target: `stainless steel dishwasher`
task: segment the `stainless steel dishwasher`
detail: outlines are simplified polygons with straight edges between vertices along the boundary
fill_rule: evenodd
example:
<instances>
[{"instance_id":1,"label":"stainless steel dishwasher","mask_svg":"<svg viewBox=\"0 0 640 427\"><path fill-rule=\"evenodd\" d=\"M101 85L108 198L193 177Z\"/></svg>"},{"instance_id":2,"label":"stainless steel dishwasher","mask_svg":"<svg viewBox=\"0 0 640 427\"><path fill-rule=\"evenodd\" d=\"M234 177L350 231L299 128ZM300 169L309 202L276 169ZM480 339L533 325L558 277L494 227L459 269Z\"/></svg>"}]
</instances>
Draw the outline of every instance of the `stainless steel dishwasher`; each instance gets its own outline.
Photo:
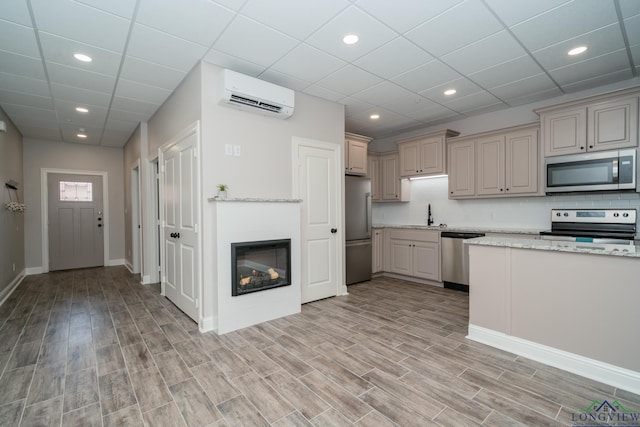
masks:
<instances>
[{"instance_id":1,"label":"stainless steel dishwasher","mask_svg":"<svg viewBox=\"0 0 640 427\"><path fill-rule=\"evenodd\" d=\"M455 289L469 292L469 271L468 250L467 245L464 244L464 240L479 237L483 237L485 233L465 232L441 232L441 264L442 278L445 288Z\"/></svg>"}]
</instances>

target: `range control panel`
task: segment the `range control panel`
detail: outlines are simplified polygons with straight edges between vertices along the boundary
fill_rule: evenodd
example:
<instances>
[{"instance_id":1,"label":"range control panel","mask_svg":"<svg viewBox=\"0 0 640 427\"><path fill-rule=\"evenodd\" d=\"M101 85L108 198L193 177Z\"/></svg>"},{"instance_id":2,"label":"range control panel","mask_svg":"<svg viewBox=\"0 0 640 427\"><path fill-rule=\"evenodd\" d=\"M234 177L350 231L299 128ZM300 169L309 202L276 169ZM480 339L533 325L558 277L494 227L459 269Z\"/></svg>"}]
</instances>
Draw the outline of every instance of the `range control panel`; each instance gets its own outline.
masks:
<instances>
[{"instance_id":1,"label":"range control panel","mask_svg":"<svg viewBox=\"0 0 640 427\"><path fill-rule=\"evenodd\" d=\"M551 222L554 223L564 222L581 223L617 224L636 224L636 209L551 209Z\"/></svg>"}]
</instances>

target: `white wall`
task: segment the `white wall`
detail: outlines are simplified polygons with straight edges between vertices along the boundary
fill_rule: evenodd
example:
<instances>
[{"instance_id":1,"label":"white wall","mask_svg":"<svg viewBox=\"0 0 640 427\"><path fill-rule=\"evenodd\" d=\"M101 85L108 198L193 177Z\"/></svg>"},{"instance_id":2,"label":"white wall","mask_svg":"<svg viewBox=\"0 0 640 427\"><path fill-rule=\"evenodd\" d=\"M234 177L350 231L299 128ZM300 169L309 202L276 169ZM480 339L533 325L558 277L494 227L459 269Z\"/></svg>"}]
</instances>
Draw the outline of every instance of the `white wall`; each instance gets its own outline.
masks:
<instances>
[{"instance_id":1,"label":"white wall","mask_svg":"<svg viewBox=\"0 0 640 427\"><path fill-rule=\"evenodd\" d=\"M42 240L41 201L42 194L41 183L41 169L49 169L80 170L90 172L104 172L108 173L109 235L104 237L109 238L109 248L108 259L110 264L122 264L124 260L124 181L123 152L122 148L115 148L30 139L24 139L24 162L25 202L28 207L25 217L25 231L26 241L25 245L26 267L35 271L43 267L42 252Z\"/></svg>"},{"instance_id":2,"label":"white wall","mask_svg":"<svg viewBox=\"0 0 640 427\"><path fill-rule=\"evenodd\" d=\"M15 192L11 191L11 197L4 184L10 180L19 182L18 196L24 202L23 154L22 136L0 107L0 120L5 122L7 128L6 132L0 132L0 235L2 239L0 246L0 304L4 298L5 293L12 289L19 277L23 277L25 268L24 233L24 214L9 212L4 205L11 200L16 201Z\"/></svg>"},{"instance_id":3,"label":"white wall","mask_svg":"<svg viewBox=\"0 0 640 427\"><path fill-rule=\"evenodd\" d=\"M465 227L528 229L544 230L550 228L550 208L636 208L640 214L640 193L628 193L593 195L574 195L458 200L448 200L448 177L411 181L411 201L407 203L374 203L372 211L374 224L403 224L426 225L428 204L431 204L432 214L436 225L443 223L449 226Z\"/></svg>"},{"instance_id":4,"label":"white wall","mask_svg":"<svg viewBox=\"0 0 640 427\"><path fill-rule=\"evenodd\" d=\"M450 226L481 227L497 227L539 229L548 229L550 225L550 208L619 208L628 207L640 210L640 197L637 193L631 194L582 195L479 199L467 200L449 200L447 189L448 178L437 178L429 180L411 181L411 201L407 203L375 203L372 211L374 224L426 224L427 206L430 202L435 223L445 223ZM461 132L462 136L538 121L539 117L534 113L533 109L562 102L640 85L640 77L625 81L544 101L450 122L427 128L373 141L369 145L370 150L377 151L398 150L394 141L447 128Z\"/></svg>"}]
</instances>

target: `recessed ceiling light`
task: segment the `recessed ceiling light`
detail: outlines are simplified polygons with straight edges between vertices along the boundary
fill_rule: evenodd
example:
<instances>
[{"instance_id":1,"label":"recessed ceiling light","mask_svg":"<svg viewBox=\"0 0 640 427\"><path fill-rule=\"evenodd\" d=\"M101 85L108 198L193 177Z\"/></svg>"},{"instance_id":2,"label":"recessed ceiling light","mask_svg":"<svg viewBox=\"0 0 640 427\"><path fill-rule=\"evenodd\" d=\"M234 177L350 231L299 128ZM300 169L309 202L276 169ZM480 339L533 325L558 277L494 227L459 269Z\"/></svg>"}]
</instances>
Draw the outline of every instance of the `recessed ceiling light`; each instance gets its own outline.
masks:
<instances>
[{"instance_id":1,"label":"recessed ceiling light","mask_svg":"<svg viewBox=\"0 0 640 427\"><path fill-rule=\"evenodd\" d=\"M80 53L76 53L73 57L82 62L92 62L92 58L90 56Z\"/></svg>"},{"instance_id":2,"label":"recessed ceiling light","mask_svg":"<svg viewBox=\"0 0 640 427\"><path fill-rule=\"evenodd\" d=\"M359 41L359 37L357 35L353 34L349 34L343 37L343 43L350 45L357 43Z\"/></svg>"},{"instance_id":3,"label":"recessed ceiling light","mask_svg":"<svg viewBox=\"0 0 640 427\"><path fill-rule=\"evenodd\" d=\"M449 89L444 91L444 95L450 96L455 94L457 91L454 89Z\"/></svg>"},{"instance_id":4,"label":"recessed ceiling light","mask_svg":"<svg viewBox=\"0 0 640 427\"><path fill-rule=\"evenodd\" d=\"M573 56L578 55L585 52L588 49L587 46L578 46L568 51L568 55Z\"/></svg>"},{"instance_id":5,"label":"recessed ceiling light","mask_svg":"<svg viewBox=\"0 0 640 427\"><path fill-rule=\"evenodd\" d=\"M82 107L77 107L74 109L78 112L83 113L87 113L90 111L86 108Z\"/></svg>"},{"instance_id":6,"label":"recessed ceiling light","mask_svg":"<svg viewBox=\"0 0 640 427\"><path fill-rule=\"evenodd\" d=\"M372 114L371 116L370 114L370 119L375 120L379 119L380 117L380 115L378 114Z\"/></svg>"},{"instance_id":7,"label":"recessed ceiling light","mask_svg":"<svg viewBox=\"0 0 640 427\"><path fill-rule=\"evenodd\" d=\"M82 133L78 133L77 136L79 138L83 139L87 138L87 135Z\"/></svg>"}]
</instances>

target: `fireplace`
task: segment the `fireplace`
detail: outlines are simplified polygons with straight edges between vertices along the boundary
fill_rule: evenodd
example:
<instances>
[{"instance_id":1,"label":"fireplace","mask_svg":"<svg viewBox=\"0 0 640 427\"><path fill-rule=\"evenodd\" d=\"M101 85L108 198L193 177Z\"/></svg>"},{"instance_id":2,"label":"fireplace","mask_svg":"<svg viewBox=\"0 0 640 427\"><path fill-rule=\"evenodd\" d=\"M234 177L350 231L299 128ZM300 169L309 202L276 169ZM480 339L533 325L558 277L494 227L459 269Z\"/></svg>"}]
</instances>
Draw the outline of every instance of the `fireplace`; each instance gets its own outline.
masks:
<instances>
[{"instance_id":1,"label":"fireplace","mask_svg":"<svg viewBox=\"0 0 640 427\"><path fill-rule=\"evenodd\" d=\"M291 285L291 239L285 239L281 240L272 240L232 243L231 244L232 296L238 296L250 293Z\"/></svg>"}]
</instances>

